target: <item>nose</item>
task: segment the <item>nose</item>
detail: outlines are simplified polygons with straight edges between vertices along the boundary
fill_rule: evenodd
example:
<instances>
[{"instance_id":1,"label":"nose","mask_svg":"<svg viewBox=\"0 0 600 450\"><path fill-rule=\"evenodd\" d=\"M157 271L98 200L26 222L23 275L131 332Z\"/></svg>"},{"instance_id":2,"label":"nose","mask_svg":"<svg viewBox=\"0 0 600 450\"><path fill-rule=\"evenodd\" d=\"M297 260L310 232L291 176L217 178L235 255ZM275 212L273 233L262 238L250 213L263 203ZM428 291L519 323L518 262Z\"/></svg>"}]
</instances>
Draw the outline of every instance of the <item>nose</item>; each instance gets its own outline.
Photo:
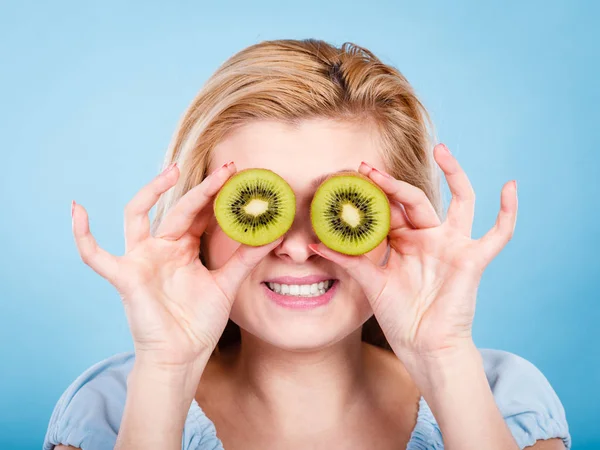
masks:
<instances>
[{"instance_id":1,"label":"nose","mask_svg":"<svg viewBox=\"0 0 600 450\"><path fill-rule=\"evenodd\" d=\"M292 225L288 231L284 236L282 243L274 250L276 256L287 262L292 262L297 264L301 264L305 262L311 257L318 257L308 246L310 244L315 244L319 242L312 228L309 214L297 213Z\"/></svg>"}]
</instances>

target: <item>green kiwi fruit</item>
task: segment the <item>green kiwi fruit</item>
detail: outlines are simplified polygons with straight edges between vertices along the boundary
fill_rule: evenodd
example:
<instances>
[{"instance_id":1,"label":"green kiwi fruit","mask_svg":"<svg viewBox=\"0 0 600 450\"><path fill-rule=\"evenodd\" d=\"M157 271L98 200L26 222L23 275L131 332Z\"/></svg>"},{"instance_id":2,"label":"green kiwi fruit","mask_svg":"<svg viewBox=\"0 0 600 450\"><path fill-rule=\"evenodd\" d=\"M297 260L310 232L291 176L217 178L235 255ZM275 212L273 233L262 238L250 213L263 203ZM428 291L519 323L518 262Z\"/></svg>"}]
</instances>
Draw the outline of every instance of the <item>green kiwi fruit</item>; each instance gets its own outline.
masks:
<instances>
[{"instance_id":1,"label":"green kiwi fruit","mask_svg":"<svg viewBox=\"0 0 600 450\"><path fill-rule=\"evenodd\" d=\"M367 177L357 172L348 171L338 173L327 178L318 188L311 203L311 218L312 226L319 240L328 247L338 252L349 255L359 255L369 252L382 242L389 233L391 218L390 204L387 196L379 187Z\"/></svg>"},{"instance_id":2,"label":"green kiwi fruit","mask_svg":"<svg viewBox=\"0 0 600 450\"><path fill-rule=\"evenodd\" d=\"M292 224L295 216L296 203L294 191L285 180L270 170L257 168L240 171L230 178L220 190L214 202L214 214L220 226L229 237L241 243L252 246L261 246L269 243L277 239L288 231Z\"/></svg>"}]
</instances>

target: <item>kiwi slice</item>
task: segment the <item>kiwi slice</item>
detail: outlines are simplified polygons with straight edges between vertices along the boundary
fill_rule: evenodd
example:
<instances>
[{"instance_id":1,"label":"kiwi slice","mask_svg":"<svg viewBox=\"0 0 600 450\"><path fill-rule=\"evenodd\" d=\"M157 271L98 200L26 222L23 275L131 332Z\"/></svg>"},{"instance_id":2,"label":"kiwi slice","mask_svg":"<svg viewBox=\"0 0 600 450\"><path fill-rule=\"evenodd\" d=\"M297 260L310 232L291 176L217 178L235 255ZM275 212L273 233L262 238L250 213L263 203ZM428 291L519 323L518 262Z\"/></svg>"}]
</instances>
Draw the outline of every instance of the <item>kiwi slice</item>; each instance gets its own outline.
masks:
<instances>
[{"instance_id":1,"label":"kiwi slice","mask_svg":"<svg viewBox=\"0 0 600 450\"><path fill-rule=\"evenodd\" d=\"M389 232L391 217L389 201L386 194L373 182L368 178L357 172L347 171L338 173L327 178L318 188L311 203L311 220L313 228L320 241L330 248L341 253L351 255L360 255L372 250L384 240Z\"/></svg>"},{"instance_id":2,"label":"kiwi slice","mask_svg":"<svg viewBox=\"0 0 600 450\"><path fill-rule=\"evenodd\" d=\"M241 243L252 246L260 246L272 242L288 231L294 221L296 204L294 192L286 181L274 172L266 169L247 169L238 172L228 180L220 190L214 202L214 214L220 226L229 237Z\"/></svg>"}]
</instances>

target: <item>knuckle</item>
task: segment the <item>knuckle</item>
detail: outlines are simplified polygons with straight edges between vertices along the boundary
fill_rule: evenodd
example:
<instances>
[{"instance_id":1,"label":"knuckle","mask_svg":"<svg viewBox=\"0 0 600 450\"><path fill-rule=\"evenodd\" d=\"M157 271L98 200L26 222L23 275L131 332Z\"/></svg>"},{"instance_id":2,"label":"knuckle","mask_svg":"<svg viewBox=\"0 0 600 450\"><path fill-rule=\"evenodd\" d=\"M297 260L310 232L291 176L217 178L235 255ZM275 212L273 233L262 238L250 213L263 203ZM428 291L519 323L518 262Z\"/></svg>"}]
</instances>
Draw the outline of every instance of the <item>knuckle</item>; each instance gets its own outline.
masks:
<instances>
[{"instance_id":1,"label":"knuckle","mask_svg":"<svg viewBox=\"0 0 600 450\"><path fill-rule=\"evenodd\" d=\"M121 295L122 300L126 302L130 300L135 297L135 293L139 291L140 287L144 285L144 281L142 275L134 273L119 274L117 278L114 282L114 284L118 291Z\"/></svg>"},{"instance_id":2,"label":"knuckle","mask_svg":"<svg viewBox=\"0 0 600 450\"><path fill-rule=\"evenodd\" d=\"M359 270L361 265L360 260L359 258L353 258L348 262L346 264L346 269L351 271L355 271Z\"/></svg>"},{"instance_id":3,"label":"knuckle","mask_svg":"<svg viewBox=\"0 0 600 450\"><path fill-rule=\"evenodd\" d=\"M79 252L81 260L87 265L91 267L93 262L93 258L89 251L84 250L80 250Z\"/></svg>"},{"instance_id":4,"label":"knuckle","mask_svg":"<svg viewBox=\"0 0 600 450\"><path fill-rule=\"evenodd\" d=\"M134 215L135 214L136 206L136 205L133 199L125 205L124 209L124 213L125 217L130 217Z\"/></svg>"},{"instance_id":5,"label":"knuckle","mask_svg":"<svg viewBox=\"0 0 600 450\"><path fill-rule=\"evenodd\" d=\"M187 219L192 219L197 213L197 205L203 203L204 195L197 195L193 196L189 195L185 195L181 198L176 206L177 210L177 214Z\"/></svg>"},{"instance_id":6,"label":"knuckle","mask_svg":"<svg viewBox=\"0 0 600 450\"><path fill-rule=\"evenodd\" d=\"M195 236L188 234L186 234L177 240L180 242L182 250L187 254L192 250L193 252L200 251L200 240Z\"/></svg>"},{"instance_id":7,"label":"knuckle","mask_svg":"<svg viewBox=\"0 0 600 450\"><path fill-rule=\"evenodd\" d=\"M152 196L157 198L165 192L170 186L168 182L165 187L165 180L161 178L161 179L156 180L156 182L150 184L144 191Z\"/></svg>"},{"instance_id":8,"label":"knuckle","mask_svg":"<svg viewBox=\"0 0 600 450\"><path fill-rule=\"evenodd\" d=\"M246 256L243 251L238 251L237 253L236 251L237 257L237 259L242 266L246 267L250 267L252 266L251 261L250 262L247 258L247 254Z\"/></svg>"}]
</instances>

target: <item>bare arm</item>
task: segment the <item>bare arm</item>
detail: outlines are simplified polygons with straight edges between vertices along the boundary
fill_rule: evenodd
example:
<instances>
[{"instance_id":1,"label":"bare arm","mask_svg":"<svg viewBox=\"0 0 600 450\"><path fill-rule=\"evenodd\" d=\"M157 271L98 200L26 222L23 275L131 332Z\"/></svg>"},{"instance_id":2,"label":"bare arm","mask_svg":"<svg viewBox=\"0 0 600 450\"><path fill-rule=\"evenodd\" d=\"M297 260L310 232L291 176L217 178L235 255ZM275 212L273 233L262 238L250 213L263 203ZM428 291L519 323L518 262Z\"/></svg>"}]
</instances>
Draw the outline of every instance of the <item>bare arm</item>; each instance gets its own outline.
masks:
<instances>
[{"instance_id":1,"label":"bare arm","mask_svg":"<svg viewBox=\"0 0 600 450\"><path fill-rule=\"evenodd\" d=\"M446 449L480 449L482 441L486 443L486 449L515 450L519 449L496 404L485 373L481 356L473 344L443 357L415 360L409 369L420 388L438 422Z\"/></svg>"},{"instance_id":2,"label":"bare arm","mask_svg":"<svg viewBox=\"0 0 600 450\"><path fill-rule=\"evenodd\" d=\"M562 439L556 438L555 439L543 440L539 440L532 446L525 447L526 449L535 450L566 450Z\"/></svg>"},{"instance_id":3,"label":"bare arm","mask_svg":"<svg viewBox=\"0 0 600 450\"><path fill-rule=\"evenodd\" d=\"M211 354L207 351L201 354L196 363L184 366L160 367L137 356L133 367L127 378L127 389L125 405L120 423L114 449L119 450L133 450L155 448L166 450L180 450L182 445L182 435L190 405L194 397L203 371ZM54 450L87 450L67 445L56 445Z\"/></svg>"},{"instance_id":4,"label":"bare arm","mask_svg":"<svg viewBox=\"0 0 600 450\"><path fill-rule=\"evenodd\" d=\"M132 450L154 448L177 450L181 449L182 436L185 421L203 371L210 355L207 351L205 357L200 358L198 363L194 366L172 368L158 367L137 360L127 380L127 395L124 412L114 450Z\"/></svg>"}]
</instances>

